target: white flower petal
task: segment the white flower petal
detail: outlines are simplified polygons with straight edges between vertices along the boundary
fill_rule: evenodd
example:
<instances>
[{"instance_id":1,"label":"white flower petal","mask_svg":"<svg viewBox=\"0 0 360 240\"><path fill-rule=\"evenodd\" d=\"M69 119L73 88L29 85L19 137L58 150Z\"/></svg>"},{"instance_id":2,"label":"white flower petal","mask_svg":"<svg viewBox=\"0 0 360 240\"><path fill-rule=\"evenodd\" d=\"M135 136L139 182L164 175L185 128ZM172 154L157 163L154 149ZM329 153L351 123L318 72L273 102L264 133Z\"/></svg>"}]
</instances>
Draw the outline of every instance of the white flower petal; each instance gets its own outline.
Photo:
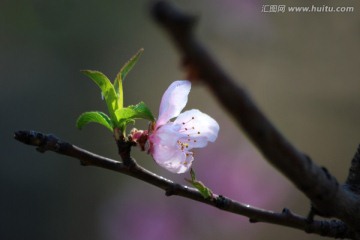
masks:
<instances>
[{"instance_id":1,"label":"white flower petal","mask_svg":"<svg viewBox=\"0 0 360 240\"><path fill-rule=\"evenodd\" d=\"M153 157L157 164L174 173L183 173L189 170L194 159L192 152L188 152L193 148L198 148L205 147L209 141L214 142L218 136L219 126L215 120L206 114L198 110L194 109L180 114L181 110L186 106L191 85L190 81L176 81L170 85L164 94L160 105L159 116L154 131L149 135L150 148L149 152ZM174 122L169 122L173 117L177 117Z\"/></svg>"},{"instance_id":2,"label":"white flower petal","mask_svg":"<svg viewBox=\"0 0 360 240\"><path fill-rule=\"evenodd\" d=\"M188 111L181 113L174 122L174 124L178 124L182 125L180 132L187 135L189 139L193 140L194 143L194 147L202 147L206 146L206 141L204 141L204 137L207 141L214 142L218 135L219 127L218 123L212 118L208 115L196 109L193 109Z\"/></svg>"},{"instance_id":3,"label":"white flower petal","mask_svg":"<svg viewBox=\"0 0 360 240\"><path fill-rule=\"evenodd\" d=\"M161 165L161 164L169 159L171 159L176 152L177 150L178 149L174 147L157 144L154 144L153 147L152 151L152 155L154 159L157 163Z\"/></svg>"},{"instance_id":4,"label":"white flower petal","mask_svg":"<svg viewBox=\"0 0 360 240\"><path fill-rule=\"evenodd\" d=\"M188 97L191 87L191 83L186 80L180 80L172 83L165 92L162 98L159 111L159 116L156 125L159 126L166 124L171 118L178 116L187 103Z\"/></svg>"},{"instance_id":5,"label":"white flower petal","mask_svg":"<svg viewBox=\"0 0 360 240\"><path fill-rule=\"evenodd\" d=\"M150 141L154 144L170 146L177 146L177 141L184 136L183 134L179 133L180 125L175 125L171 122L161 126L157 129L156 128L154 133L150 135Z\"/></svg>"},{"instance_id":6,"label":"white flower petal","mask_svg":"<svg viewBox=\"0 0 360 240\"><path fill-rule=\"evenodd\" d=\"M171 172L180 174L185 172L189 170L194 159L192 153L184 151L182 151L179 149L169 148L168 146L158 145L157 145L154 152L153 153L153 157L156 162L161 166Z\"/></svg>"}]
</instances>

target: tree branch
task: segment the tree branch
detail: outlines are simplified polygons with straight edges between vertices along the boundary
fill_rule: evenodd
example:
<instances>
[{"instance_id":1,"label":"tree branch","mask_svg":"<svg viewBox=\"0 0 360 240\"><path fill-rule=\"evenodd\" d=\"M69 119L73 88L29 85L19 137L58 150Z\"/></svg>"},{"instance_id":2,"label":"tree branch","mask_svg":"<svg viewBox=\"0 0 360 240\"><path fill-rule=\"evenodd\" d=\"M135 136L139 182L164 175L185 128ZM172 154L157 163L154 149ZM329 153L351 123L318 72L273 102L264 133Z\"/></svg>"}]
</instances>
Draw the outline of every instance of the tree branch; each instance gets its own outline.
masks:
<instances>
[{"instance_id":1,"label":"tree branch","mask_svg":"<svg viewBox=\"0 0 360 240\"><path fill-rule=\"evenodd\" d=\"M345 186L351 191L358 194L360 193L360 145L359 145L354 157L353 157L349 171L348 178L347 178Z\"/></svg>"},{"instance_id":2,"label":"tree branch","mask_svg":"<svg viewBox=\"0 0 360 240\"><path fill-rule=\"evenodd\" d=\"M173 182L147 170L137 164L130 154L133 142L122 139L116 141L122 162L100 156L63 141L52 135L46 135L33 131L17 131L14 138L26 144L36 146L38 151L42 152L49 151L79 159L83 166L92 165L122 173L141 180L165 190L166 196L177 195L213 206L223 210L248 217L251 222L265 222L299 229L307 232L335 238L343 238L360 239L360 202L359 198L360 186L360 147L355 155L350 169L348 178L345 185L339 185L337 180L324 168L317 165L308 157L296 149L271 123L260 110L244 89L236 84L234 80L226 74L193 35L192 31L195 24L195 17L183 13L165 2L159 2L153 6L153 15L169 34L182 56L190 80L200 79L208 86L219 101L245 131L269 162L287 177L300 190L309 198L314 207L309 218L301 217L285 209L280 213L264 210L240 203L226 197L216 194L211 198L206 199L195 189ZM313 213L328 217L335 217L341 220L313 220Z\"/></svg>"},{"instance_id":3,"label":"tree branch","mask_svg":"<svg viewBox=\"0 0 360 240\"><path fill-rule=\"evenodd\" d=\"M159 1L153 7L152 12L154 17L169 35L182 56L189 76L191 80L200 79L209 87L217 99L243 129L269 162L273 165L290 180L301 191L309 198L319 214L330 217L331 216L337 217L346 223L353 229L360 233L360 203L358 195L340 186L335 178L324 168L318 166L308 157L299 151L292 145L285 138L271 123L258 108L245 90L241 87L235 84L234 80L226 74L194 36L192 31L194 27L194 17L180 11L167 2Z\"/></svg>"},{"instance_id":4,"label":"tree branch","mask_svg":"<svg viewBox=\"0 0 360 240\"><path fill-rule=\"evenodd\" d=\"M248 217L251 222L265 222L294 228L308 232L335 238L354 238L354 233L342 222L337 220L309 221L305 218L297 215L285 209L280 213L273 212L243 204L229 198L216 194L211 198L205 199L197 190L174 182L149 171L140 166L136 162L130 155L130 150L131 142L121 141L118 142L119 149L128 149L128 152L125 151L120 154L122 158L122 162L107 158L90 152L62 140L51 134L46 135L39 132L31 131L17 131L14 136L16 140L29 145L36 146L38 151L43 153L47 151L51 151L74 158L79 159L82 166L95 166L122 173L141 180L159 188L164 190L167 196L175 195L190 199L207 204L225 211L230 212ZM132 164L124 164L129 161Z\"/></svg>"}]
</instances>

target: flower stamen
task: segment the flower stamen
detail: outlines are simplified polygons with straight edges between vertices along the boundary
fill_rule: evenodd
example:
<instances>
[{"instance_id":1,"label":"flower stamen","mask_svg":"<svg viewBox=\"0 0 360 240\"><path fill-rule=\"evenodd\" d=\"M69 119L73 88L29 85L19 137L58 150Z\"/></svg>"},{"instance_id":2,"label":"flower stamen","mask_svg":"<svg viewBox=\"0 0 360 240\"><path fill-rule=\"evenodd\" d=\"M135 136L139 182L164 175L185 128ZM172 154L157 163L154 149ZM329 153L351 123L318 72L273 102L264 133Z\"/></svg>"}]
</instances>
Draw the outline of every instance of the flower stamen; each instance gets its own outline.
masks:
<instances>
[{"instance_id":1,"label":"flower stamen","mask_svg":"<svg viewBox=\"0 0 360 240\"><path fill-rule=\"evenodd\" d=\"M195 117L191 117L191 119L185 122L182 122L183 126L184 125L195 119Z\"/></svg>"}]
</instances>

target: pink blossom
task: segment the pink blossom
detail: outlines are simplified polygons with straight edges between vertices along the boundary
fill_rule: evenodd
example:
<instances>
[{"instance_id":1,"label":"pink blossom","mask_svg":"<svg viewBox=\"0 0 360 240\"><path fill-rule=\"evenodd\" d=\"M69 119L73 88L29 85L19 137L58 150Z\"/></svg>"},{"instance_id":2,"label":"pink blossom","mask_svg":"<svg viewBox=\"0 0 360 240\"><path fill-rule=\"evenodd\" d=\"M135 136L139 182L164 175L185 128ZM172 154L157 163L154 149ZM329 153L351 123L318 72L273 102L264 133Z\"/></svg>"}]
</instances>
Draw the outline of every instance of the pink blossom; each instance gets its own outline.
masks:
<instances>
[{"instance_id":1,"label":"pink blossom","mask_svg":"<svg viewBox=\"0 0 360 240\"><path fill-rule=\"evenodd\" d=\"M189 170L194 159L194 154L190 150L193 148L201 148L206 146L209 141L214 142L217 137L219 129L219 125L214 119L198 110L194 109L180 113L187 103L188 97L191 88L191 84L188 80L174 81L165 92L162 98L159 111L159 116L152 131L149 136L150 144L150 152L157 164L174 173L183 173ZM177 117L172 123L170 119Z\"/></svg>"}]
</instances>

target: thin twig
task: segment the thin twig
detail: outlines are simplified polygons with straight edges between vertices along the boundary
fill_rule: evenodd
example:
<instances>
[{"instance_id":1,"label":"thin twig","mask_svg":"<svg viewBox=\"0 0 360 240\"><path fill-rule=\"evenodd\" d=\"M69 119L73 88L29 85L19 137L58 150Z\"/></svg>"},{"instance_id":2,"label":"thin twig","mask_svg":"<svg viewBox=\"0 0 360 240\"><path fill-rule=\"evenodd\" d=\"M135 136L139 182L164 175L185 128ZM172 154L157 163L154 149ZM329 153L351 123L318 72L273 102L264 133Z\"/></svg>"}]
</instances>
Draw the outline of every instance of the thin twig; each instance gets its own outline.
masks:
<instances>
[{"instance_id":1,"label":"thin twig","mask_svg":"<svg viewBox=\"0 0 360 240\"><path fill-rule=\"evenodd\" d=\"M149 171L140 166L128 153L123 152L121 162L95 154L62 140L51 134L44 134L34 131L17 131L14 136L16 140L29 145L36 146L38 151L42 152L51 151L74 158L79 159L83 166L95 166L122 173L141 180L164 190L167 196L177 195L213 206L225 211L230 212L248 217L251 222L265 222L285 226L302 230L307 232L335 238L352 238L354 234L342 221L314 221L310 222L305 218L292 213L289 210L285 209L280 213L270 211L243 204L229 198L216 194L212 195L215 197L206 199L200 194L198 190L187 186L176 183ZM124 141L116 143L123 148L127 148L133 143ZM132 162L132 164L127 165L122 162ZM341 229L341 231L334 231L331 229Z\"/></svg>"},{"instance_id":2,"label":"thin twig","mask_svg":"<svg viewBox=\"0 0 360 240\"><path fill-rule=\"evenodd\" d=\"M308 157L296 149L271 123L260 110L244 89L237 85L233 79L227 75L193 35L194 21L194 17L180 11L169 3L164 1L159 1L153 7L152 12L154 17L157 21L166 31L169 35L182 56L186 69L191 80L199 79L207 85L218 100L250 138L270 163L276 167L279 171L292 181L294 185L308 197L319 214L323 216L333 216L342 220L358 232L360 232L360 202L358 196L351 192L341 187L336 179L324 168L318 166Z\"/></svg>"}]
</instances>

